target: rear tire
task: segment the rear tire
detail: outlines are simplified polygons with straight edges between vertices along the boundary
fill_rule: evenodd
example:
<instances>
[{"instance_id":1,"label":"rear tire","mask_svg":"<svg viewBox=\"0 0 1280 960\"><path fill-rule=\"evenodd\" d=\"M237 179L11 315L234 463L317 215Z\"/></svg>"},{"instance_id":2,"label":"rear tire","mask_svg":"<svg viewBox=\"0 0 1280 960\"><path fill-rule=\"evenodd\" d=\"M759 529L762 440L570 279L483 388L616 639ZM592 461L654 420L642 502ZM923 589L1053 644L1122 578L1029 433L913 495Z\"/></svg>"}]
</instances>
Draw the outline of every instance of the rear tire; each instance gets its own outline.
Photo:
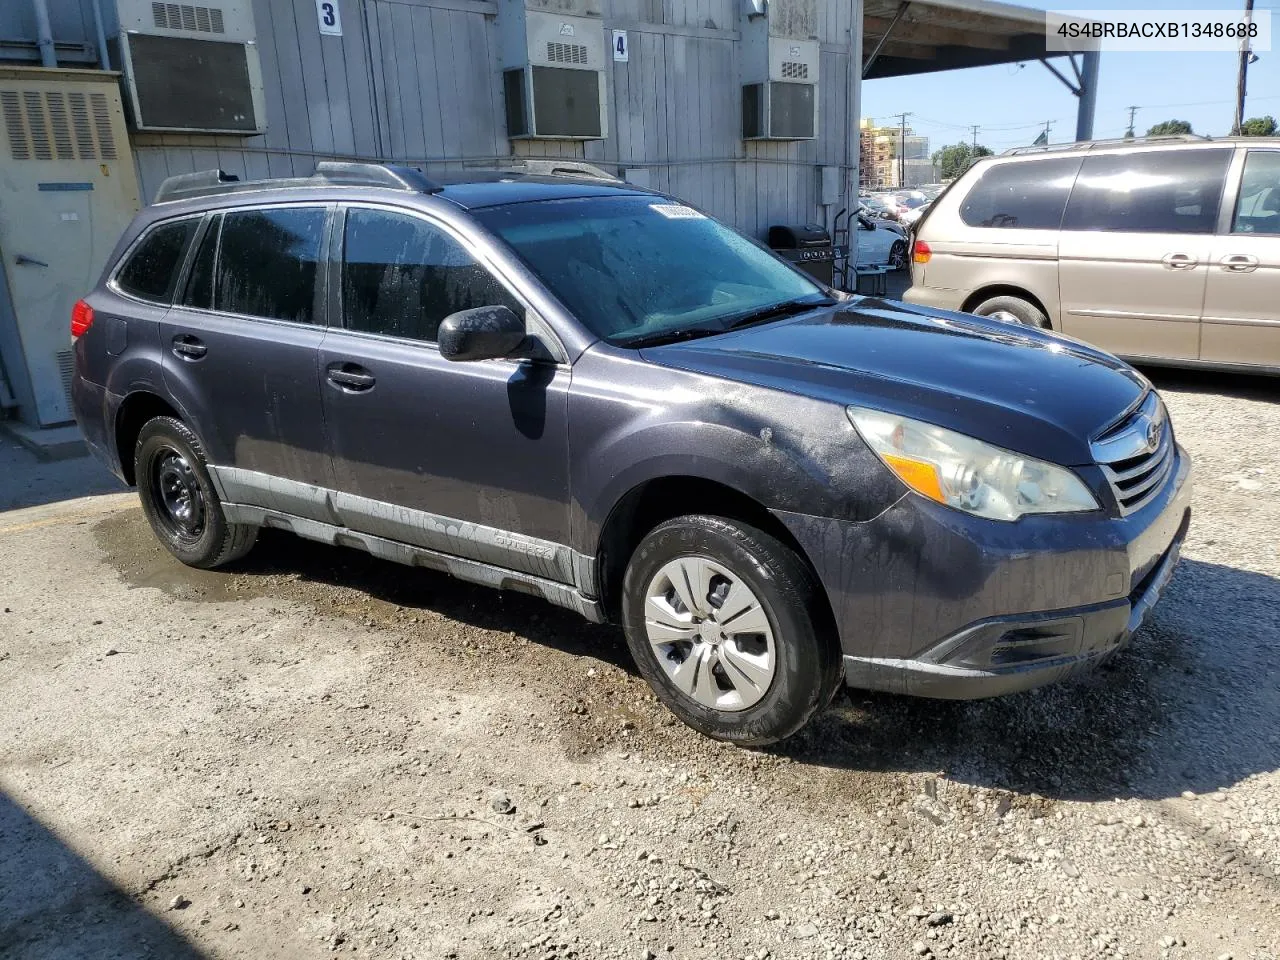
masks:
<instances>
[{"instance_id":1,"label":"rear tire","mask_svg":"<svg viewBox=\"0 0 1280 960\"><path fill-rule=\"evenodd\" d=\"M1051 328L1048 318L1043 311L1033 304L1021 298L1010 296L997 296L984 301L971 311L977 315L1010 322L1015 322L1045 330Z\"/></svg>"},{"instance_id":2,"label":"rear tire","mask_svg":"<svg viewBox=\"0 0 1280 960\"><path fill-rule=\"evenodd\" d=\"M172 417L156 417L142 426L135 448L135 476L143 511L157 538L183 564L208 570L232 562L247 554L256 541L258 530L256 526L228 522L207 470L206 459L199 441L185 424Z\"/></svg>"},{"instance_id":3,"label":"rear tire","mask_svg":"<svg viewBox=\"0 0 1280 960\"><path fill-rule=\"evenodd\" d=\"M628 644L638 668L663 703L685 723L706 736L747 746L761 746L792 736L829 703L841 681L843 664L838 643L820 613L824 602L819 585L799 556L776 538L746 523L692 514L667 521L648 533L632 556L623 581L622 616Z\"/></svg>"}]
</instances>

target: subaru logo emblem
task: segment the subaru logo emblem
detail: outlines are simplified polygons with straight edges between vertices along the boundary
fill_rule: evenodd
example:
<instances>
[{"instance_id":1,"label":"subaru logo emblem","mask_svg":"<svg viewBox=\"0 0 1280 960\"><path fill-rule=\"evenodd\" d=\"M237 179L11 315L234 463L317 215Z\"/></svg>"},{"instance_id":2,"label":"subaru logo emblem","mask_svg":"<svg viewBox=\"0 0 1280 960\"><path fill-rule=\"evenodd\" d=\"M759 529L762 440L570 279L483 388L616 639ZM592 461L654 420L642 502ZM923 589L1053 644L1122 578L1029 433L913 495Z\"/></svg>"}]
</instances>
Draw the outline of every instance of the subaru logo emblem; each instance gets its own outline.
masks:
<instances>
[{"instance_id":1,"label":"subaru logo emblem","mask_svg":"<svg viewBox=\"0 0 1280 960\"><path fill-rule=\"evenodd\" d=\"M1146 439L1148 451L1153 452L1158 449L1162 438L1164 428L1164 424L1162 420L1153 419L1149 421L1146 434Z\"/></svg>"}]
</instances>

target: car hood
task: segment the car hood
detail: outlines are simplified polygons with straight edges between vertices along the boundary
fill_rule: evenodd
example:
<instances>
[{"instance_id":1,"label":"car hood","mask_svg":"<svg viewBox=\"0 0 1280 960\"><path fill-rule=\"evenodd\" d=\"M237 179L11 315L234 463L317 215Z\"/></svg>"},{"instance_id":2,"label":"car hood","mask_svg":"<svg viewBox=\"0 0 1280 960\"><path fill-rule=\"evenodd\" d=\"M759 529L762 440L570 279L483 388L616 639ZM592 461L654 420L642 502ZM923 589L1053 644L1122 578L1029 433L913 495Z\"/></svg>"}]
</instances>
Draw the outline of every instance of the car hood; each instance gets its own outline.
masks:
<instances>
[{"instance_id":1,"label":"car hood","mask_svg":"<svg viewBox=\"0 0 1280 960\"><path fill-rule=\"evenodd\" d=\"M873 407L946 427L1014 451L1072 467L1092 462L1088 442L1140 402L1150 387L1142 376L1120 360L1077 341L1038 330L984 318L877 299L859 298L790 318L712 337L642 350L645 359L666 366L836 402Z\"/></svg>"}]
</instances>

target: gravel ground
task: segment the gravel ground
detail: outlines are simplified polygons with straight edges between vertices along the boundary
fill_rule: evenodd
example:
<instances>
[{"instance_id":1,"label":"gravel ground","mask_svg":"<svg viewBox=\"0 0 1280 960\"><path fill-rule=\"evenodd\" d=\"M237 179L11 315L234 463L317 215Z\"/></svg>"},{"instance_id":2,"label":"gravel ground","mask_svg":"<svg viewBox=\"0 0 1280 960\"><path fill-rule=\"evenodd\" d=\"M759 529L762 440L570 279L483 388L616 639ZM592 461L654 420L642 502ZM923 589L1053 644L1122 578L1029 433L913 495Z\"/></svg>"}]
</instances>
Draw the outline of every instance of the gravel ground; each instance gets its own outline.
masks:
<instances>
[{"instance_id":1,"label":"gravel ground","mask_svg":"<svg viewBox=\"0 0 1280 960\"><path fill-rule=\"evenodd\" d=\"M1043 691L981 703L945 703L858 694L837 703L804 735L770 751L746 752L700 738L670 718L634 673L619 634L519 595L499 594L337 550L267 534L247 562L227 574L185 570L160 551L130 496L108 496L0 513L0 940L3 958L142 957L632 958L1261 958L1280 957L1280 439L1280 383L1160 374L1181 440L1197 460L1195 515L1182 566L1135 646L1099 673Z\"/></svg>"}]
</instances>

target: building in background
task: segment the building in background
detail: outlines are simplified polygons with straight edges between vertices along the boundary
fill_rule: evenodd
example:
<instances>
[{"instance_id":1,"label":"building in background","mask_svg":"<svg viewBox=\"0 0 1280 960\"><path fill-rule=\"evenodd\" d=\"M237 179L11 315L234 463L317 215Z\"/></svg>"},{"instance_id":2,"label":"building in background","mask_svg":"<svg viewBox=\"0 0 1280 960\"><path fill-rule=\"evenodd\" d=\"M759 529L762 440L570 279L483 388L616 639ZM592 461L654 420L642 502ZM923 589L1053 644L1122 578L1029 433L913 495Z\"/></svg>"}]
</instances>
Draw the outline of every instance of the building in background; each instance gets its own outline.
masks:
<instances>
[{"instance_id":1,"label":"building in background","mask_svg":"<svg viewBox=\"0 0 1280 960\"><path fill-rule=\"evenodd\" d=\"M860 121L860 186L864 189L898 189L937 182L936 171L930 158L928 138L914 133L909 125L904 129L901 125L879 126L870 117Z\"/></svg>"}]
</instances>

